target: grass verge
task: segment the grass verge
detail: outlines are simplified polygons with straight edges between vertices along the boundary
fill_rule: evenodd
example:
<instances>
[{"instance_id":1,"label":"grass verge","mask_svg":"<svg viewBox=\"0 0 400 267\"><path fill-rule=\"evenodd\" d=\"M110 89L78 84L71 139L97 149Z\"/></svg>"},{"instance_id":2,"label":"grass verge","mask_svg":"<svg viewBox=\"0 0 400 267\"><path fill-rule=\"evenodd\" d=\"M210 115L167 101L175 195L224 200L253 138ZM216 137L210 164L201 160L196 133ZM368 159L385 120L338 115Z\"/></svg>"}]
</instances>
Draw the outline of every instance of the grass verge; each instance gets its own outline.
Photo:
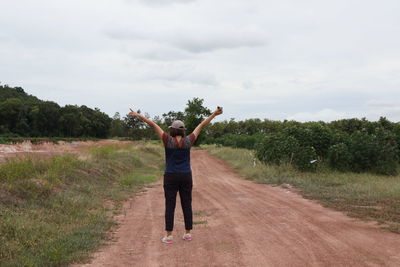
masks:
<instances>
[{"instance_id":1,"label":"grass verge","mask_svg":"<svg viewBox=\"0 0 400 267\"><path fill-rule=\"evenodd\" d=\"M162 159L161 145L138 143L134 145L130 144L94 147L81 156L68 154L47 159L40 159L30 158L21 160L15 159L0 165L0 266L62 266L87 259L90 252L100 245L107 237L107 232L115 223L112 216L120 210L121 202L148 183L154 181L161 175Z\"/></svg>"},{"instance_id":2,"label":"grass verge","mask_svg":"<svg viewBox=\"0 0 400 267\"><path fill-rule=\"evenodd\" d=\"M344 212L350 216L359 218L369 221L377 221L384 228L396 233L400 233L400 176L387 176L365 173L337 172L323 168L318 171L313 173L305 172L299 172L289 165L279 166L265 165L255 160L252 151L245 149L238 149L227 147L220 147L213 145L206 145L202 147L214 155L232 164L237 171L244 177L260 183L266 183L290 188L293 185L300 194L306 198L319 200L322 205Z\"/></svg>"}]
</instances>

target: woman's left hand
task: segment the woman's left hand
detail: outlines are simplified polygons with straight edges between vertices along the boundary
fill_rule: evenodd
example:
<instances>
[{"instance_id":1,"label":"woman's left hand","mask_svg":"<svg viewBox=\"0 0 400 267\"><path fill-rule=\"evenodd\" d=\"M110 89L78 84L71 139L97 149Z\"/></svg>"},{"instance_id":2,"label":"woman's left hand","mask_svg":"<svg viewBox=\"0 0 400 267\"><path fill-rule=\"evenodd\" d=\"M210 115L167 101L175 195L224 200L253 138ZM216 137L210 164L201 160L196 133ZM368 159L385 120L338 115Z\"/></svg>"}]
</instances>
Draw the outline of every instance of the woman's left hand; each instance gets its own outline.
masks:
<instances>
[{"instance_id":1,"label":"woman's left hand","mask_svg":"<svg viewBox=\"0 0 400 267\"><path fill-rule=\"evenodd\" d=\"M214 112L215 115L217 116L223 113L223 111L222 107L218 107Z\"/></svg>"}]
</instances>

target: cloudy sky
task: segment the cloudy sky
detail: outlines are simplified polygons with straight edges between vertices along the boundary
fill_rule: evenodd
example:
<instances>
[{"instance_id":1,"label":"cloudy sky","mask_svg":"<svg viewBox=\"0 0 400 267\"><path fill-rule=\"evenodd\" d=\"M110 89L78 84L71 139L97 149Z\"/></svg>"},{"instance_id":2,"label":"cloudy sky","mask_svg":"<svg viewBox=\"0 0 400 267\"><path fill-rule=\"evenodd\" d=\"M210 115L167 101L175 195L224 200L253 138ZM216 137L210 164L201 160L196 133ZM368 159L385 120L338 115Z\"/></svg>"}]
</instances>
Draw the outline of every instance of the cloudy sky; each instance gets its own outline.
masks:
<instances>
[{"instance_id":1,"label":"cloudy sky","mask_svg":"<svg viewBox=\"0 0 400 267\"><path fill-rule=\"evenodd\" d=\"M301 121L316 120L328 121L342 118L365 117L373 121L384 115L392 121L400 121L400 1L396 0L152 0L17 0L0 0L0 82L12 86L21 86L29 93L42 99L54 101L61 105L76 104L99 108L111 116L116 112L126 114L129 107L146 111L152 116L173 110L183 110L188 100L197 97L203 98L205 105L211 108L222 105L225 112L219 119L267 118L276 120L293 119Z\"/></svg>"}]
</instances>

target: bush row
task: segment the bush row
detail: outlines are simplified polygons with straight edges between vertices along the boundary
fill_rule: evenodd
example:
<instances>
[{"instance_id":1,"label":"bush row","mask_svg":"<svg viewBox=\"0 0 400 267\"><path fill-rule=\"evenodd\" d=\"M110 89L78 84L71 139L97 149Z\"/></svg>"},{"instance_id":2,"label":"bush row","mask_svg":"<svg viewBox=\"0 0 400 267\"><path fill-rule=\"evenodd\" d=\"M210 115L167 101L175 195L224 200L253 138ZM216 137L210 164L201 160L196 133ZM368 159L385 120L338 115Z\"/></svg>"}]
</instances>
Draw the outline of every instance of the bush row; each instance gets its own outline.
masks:
<instances>
[{"instance_id":1,"label":"bush row","mask_svg":"<svg viewBox=\"0 0 400 267\"><path fill-rule=\"evenodd\" d=\"M204 143L209 144L215 144L237 148L255 149L255 146L264 135L262 134L249 135L233 134L229 133L217 138L213 138L207 137L204 139Z\"/></svg>"},{"instance_id":2,"label":"bush row","mask_svg":"<svg viewBox=\"0 0 400 267\"><path fill-rule=\"evenodd\" d=\"M356 131L351 134L332 130L321 125L314 125L310 127L299 127L297 126L285 128L280 132L272 133L265 136L255 145L256 155L259 160L267 164L275 164L290 163L300 170L305 171L312 171L316 169L317 165L325 162L333 169L341 171L370 172L389 175L395 175L398 173L399 161L399 149L398 136L391 132L382 128L377 128L374 132L370 133L366 130Z\"/></svg>"}]
</instances>

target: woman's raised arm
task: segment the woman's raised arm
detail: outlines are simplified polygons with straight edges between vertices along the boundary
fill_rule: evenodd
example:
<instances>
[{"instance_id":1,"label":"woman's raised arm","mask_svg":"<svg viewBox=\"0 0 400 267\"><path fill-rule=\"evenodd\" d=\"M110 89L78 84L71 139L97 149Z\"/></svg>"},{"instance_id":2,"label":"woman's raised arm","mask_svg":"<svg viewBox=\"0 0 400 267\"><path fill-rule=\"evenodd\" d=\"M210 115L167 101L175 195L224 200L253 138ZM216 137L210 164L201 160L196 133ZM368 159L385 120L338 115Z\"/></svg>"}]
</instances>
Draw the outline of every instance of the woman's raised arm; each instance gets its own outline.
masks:
<instances>
[{"instance_id":1,"label":"woman's raised arm","mask_svg":"<svg viewBox=\"0 0 400 267\"><path fill-rule=\"evenodd\" d=\"M200 133L203 129L206 126L210 123L212 119L219 115L223 113L222 107L218 107L209 117L204 120L197 126L193 132L196 138L198 137Z\"/></svg>"},{"instance_id":2,"label":"woman's raised arm","mask_svg":"<svg viewBox=\"0 0 400 267\"><path fill-rule=\"evenodd\" d=\"M158 136L159 136L161 140L164 132L159 125L158 125L150 119L148 118L143 115L136 112L131 109L131 112L127 115L130 116L134 116L140 119L146 123L153 128Z\"/></svg>"}]
</instances>

